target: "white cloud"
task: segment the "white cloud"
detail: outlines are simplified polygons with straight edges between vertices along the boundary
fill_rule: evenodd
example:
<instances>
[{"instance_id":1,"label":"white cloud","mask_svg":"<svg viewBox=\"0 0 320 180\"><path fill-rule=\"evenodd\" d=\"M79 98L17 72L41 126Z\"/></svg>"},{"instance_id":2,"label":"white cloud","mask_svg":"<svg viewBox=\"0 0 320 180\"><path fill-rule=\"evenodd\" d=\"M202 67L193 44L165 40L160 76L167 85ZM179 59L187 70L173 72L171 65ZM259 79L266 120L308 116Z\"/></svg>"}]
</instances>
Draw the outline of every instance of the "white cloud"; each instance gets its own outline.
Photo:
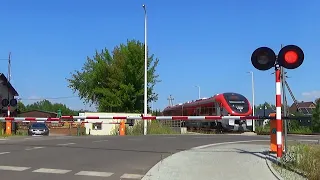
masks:
<instances>
[{"instance_id":1,"label":"white cloud","mask_svg":"<svg viewBox=\"0 0 320 180\"><path fill-rule=\"evenodd\" d=\"M303 92L302 95L304 99L309 100L314 100L318 98L320 98L320 90L316 90L308 92Z\"/></svg>"}]
</instances>

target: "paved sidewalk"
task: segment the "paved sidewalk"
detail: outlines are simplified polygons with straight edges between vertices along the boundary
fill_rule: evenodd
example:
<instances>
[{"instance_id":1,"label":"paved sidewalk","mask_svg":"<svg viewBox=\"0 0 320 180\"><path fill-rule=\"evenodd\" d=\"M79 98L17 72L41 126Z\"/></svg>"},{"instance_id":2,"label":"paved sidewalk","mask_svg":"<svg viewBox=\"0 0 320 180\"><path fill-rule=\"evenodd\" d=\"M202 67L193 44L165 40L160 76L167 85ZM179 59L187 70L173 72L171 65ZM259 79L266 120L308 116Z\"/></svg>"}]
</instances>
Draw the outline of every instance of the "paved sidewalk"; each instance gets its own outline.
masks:
<instances>
[{"instance_id":1,"label":"paved sidewalk","mask_svg":"<svg viewBox=\"0 0 320 180\"><path fill-rule=\"evenodd\" d=\"M163 160L150 169L150 170L142 180L227 180L270 180L277 179L272 173L268 167L265 158L264 152L270 150L268 145L241 143L238 144L216 145L207 147L197 148L177 153Z\"/></svg>"}]
</instances>

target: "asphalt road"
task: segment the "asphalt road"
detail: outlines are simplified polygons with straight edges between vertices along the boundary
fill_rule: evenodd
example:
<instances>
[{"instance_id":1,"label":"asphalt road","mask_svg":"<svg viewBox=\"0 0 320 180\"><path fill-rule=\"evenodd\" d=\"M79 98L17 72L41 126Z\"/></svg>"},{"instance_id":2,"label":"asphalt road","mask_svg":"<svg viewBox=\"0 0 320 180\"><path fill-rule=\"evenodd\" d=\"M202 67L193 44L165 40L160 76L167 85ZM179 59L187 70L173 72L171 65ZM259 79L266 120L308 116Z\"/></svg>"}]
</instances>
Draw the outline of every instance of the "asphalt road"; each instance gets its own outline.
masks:
<instances>
[{"instance_id":1,"label":"asphalt road","mask_svg":"<svg viewBox=\"0 0 320 180\"><path fill-rule=\"evenodd\" d=\"M1 179L48 180L64 179L73 180L98 180L141 179L144 174L154 165L161 160L174 153L194 147L208 144L235 141L262 140L266 140L259 143L268 143L269 136L220 135L177 135L153 136L88 136L76 137L64 136L56 137L52 136L46 137L17 137L6 140L0 139L0 175ZM320 136L315 137L305 136L290 136L289 139L304 140L311 142L318 140Z\"/></svg>"}]
</instances>

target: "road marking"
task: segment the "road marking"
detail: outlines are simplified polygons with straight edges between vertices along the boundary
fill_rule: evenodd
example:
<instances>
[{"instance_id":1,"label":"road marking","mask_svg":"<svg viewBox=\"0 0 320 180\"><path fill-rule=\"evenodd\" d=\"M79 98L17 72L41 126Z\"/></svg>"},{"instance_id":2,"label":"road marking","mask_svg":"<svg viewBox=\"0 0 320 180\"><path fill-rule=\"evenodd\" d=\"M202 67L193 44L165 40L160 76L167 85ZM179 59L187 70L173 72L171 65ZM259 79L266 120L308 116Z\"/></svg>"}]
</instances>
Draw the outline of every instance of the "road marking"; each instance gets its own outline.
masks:
<instances>
[{"instance_id":1,"label":"road marking","mask_svg":"<svg viewBox=\"0 0 320 180\"><path fill-rule=\"evenodd\" d=\"M145 175L135 174L124 174L119 178L122 179L140 179Z\"/></svg>"},{"instance_id":2,"label":"road marking","mask_svg":"<svg viewBox=\"0 0 320 180\"><path fill-rule=\"evenodd\" d=\"M31 148L26 148L25 150L29 151L30 150L41 149L45 147L33 147Z\"/></svg>"},{"instance_id":3,"label":"road marking","mask_svg":"<svg viewBox=\"0 0 320 180\"><path fill-rule=\"evenodd\" d=\"M220 137L206 136L203 136L199 137L191 137L196 139L200 138L201 140L202 138L206 139L213 138L220 138Z\"/></svg>"},{"instance_id":4,"label":"road marking","mask_svg":"<svg viewBox=\"0 0 320 180\"><path fill-rule=\"evenodd\" d=\"M104 142L109 141L107 140L95 140L97 141L93 141L93 143Z\"/></svg>"},{"instance_id":5,"label":"road marking","mask_svg":"<svg viewBox=\"0 0 320 180\"><path fill-rule=\"evenodd\" d=\"M30 167L24 167L10 166L0 166L0 170L4 170L15 171L24 171L28 169L30 169Z\"/></svg>"},{"instance_id":6,"label":"road marking","mask_svg":"<svg viewBox=\"0 0 320 180\"><path fill-rule=\"evenodd\" d=\"M0 141L7 141L9 139L0 139Z\"/></svg>"},{"instance_id":7,"label":"road marking","mask_svg":"<svg viewBox=\"0 0 320 180\"><path fill-rule=\"evenodd\" d=\"M105 177L109 177L115 173L108 172L104 172L90 171L81 171L75 174L75 175L90 176Z\"/></svg>"},{"instance_id":8,"label":"road marking","mask_svg":"<svg viewBox=\"0 0 320 180\"><path fill-rule=\"evenodd\" d=\"M68 139L69 138L70 140L70 137L60 136L55 136L57 137L50 136L53 137L55 139Z\"/></svg>"},{"instance_id":9,"label":"road marking","mask_svg":"<svg viewBox=\"0 0 320 180\"><path fill-rule=\"evenodd\" d=\"M161 138L171 139L178 138L176 137L163 137Z\"/></svg>"},{"instance_id":10,"label":"road marking","mask_svg":"<svg viewBox=\"0 0 320 180\"><path fill-rule=\"evenodd\" d=\"M129 139L127 140L134 141L140 141L142 139Z\"/></svg>"},{"instance_id":11,"label":"road marking","mask_svg":"<svg viewBox=\"0 0 320 180\"><path fill-rule=\"evenodd\" d=\"M33 136L33 137L24 138L25 140L34 139L41 139L42 137Z\"/></svg>"},{"instance_id":12,"label":"road marking","mask_svg":"<svg viewBox=\"0 0 320 180\"><path fill-rule=\"evenodd\" d=\"M234 141L228 142L216 143L204 145L192 148L191 147L191 151L193 148L194 150L197 149L201 149L214 146L225 145L232 144L245 143L256 142L260 142L271 141L269 140L250 140L246 141Z\"/></svg>"},{"instance_id":13,"label":"road marking","mask_svg":"<svg viewBox=\"0 0 320 180\"><path fill-rule=\"evenodd\" d=\"M45 168L42 168L38 169L31 172L45 173L60 174L65 174L71 171L71 170L56 169L49 169Z\"/></svg>"},{"instance_id":14,"label":"road marking","mask_svg":"<svg viewBox=\"0 0 320 180\"><path fill-rule=\"evenodd\" d=\"M7 154L11 153L9 152L0 152L0 155Z\"/></svg>"},{"instance_id":15,"label":"road marking","mask_svg":"<svg viewBox=\"0 0 320 180\"><path fill-rule=\"evenodd\" d=\"M63 146L76 144L77 143L66 143L64 144L58 144L56 145Z\"/></svg>"}]
</instances>

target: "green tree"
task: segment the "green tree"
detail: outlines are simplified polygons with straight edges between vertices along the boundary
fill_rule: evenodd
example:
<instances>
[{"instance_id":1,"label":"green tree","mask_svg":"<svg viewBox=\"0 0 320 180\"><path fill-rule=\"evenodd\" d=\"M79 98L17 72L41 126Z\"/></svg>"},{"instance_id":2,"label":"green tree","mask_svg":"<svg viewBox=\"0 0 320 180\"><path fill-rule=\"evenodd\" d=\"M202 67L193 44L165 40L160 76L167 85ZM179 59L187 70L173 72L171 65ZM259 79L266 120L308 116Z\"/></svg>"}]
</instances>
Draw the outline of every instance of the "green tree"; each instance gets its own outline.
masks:
<instances>
[{"instance_id":1,"label":"green tree","mask_svg":"<svg viewBox=\"0 0 320 180\"><path fill-rule=\"evenodd\" d=\"M255 105L256 109L263 109L264 107L264 106L268 108L275 109L275 105L271 104L267 102L265 102L265 103L257 105L256 107Z\"/></svg>"},{"instance_id":2,"label":"green tree","mask_svg":"<svg viewBox=\"0 0 320 180\"><path fill-rule=\"evenodd\" d=\"M83 67L81 72L77 70L67 81L69 82L69 86L73 91L78 93L79 97L86 102L94 104L97 106L99 111L110 112L143 112L144 103L144 44L135 40L128 40L126 44L121 44L115 47L111 54L106 48L99 53L96 51L95 55L91 58L87 57L87 60ZM159 60L154 58L154 54L148 56L148 102L155 101L158 99L158 95L154 91L154 87L159 80L156 70Z\"/></svg>"},{"instance_id":3,"label":"green tree","mask_svg":"<svg viewBox=\"0 0 320 180\"><path fill-rule=\"evenodd\" d=\"M320 132L320 100L317 100L316 103L316 107L313 113L312 120L312 128L313 132Z\"/></svg>"},{"instance_id":4,"label":"green tree","mask_svg":"<svg viewBox=\"0 0 320 180\"><path fill-rule=\"evenodd\" d=\"M25 112L26 110L26 106L20 101L18 101L18 105L17 106L20 112Z\"/></svg>"},{"instance_id":5,"label":"green tree","mask_svg":"<svg viewBox=\"0 0 320 180\"><path fill-rule=\"evenodd\" d=\"M72 110L65 105L61 103L51 103L50 101L46 100L41 100L43 101L39 101L32 104L25 105L21 102L20 101L19 106L20 112L22 112L34 110L38 110L51 112L55 112L57 113L59 109L62 111L62 115L78 115L78 111L76 111Z\"/></svg>"}]
</instances>

